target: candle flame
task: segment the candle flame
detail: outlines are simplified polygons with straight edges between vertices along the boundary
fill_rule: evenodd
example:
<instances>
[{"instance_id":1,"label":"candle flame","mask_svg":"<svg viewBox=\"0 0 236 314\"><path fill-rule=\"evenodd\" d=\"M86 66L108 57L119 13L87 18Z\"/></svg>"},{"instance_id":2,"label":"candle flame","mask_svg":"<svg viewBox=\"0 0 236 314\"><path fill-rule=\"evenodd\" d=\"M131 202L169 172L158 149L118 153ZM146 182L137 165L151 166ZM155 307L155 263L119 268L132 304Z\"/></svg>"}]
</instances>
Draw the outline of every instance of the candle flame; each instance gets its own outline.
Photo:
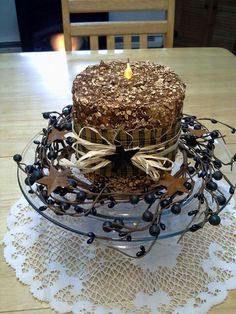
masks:
<instances>
[{"instance_id":1,"label":"candle flame","mask_svg":"<svg viewBox=\"0 0 236 314\"><path fill-rule=\"evenodd\" d=\"M126 70L124 72L124 77L129 80L132 78L133 74L132 69L131 69L129 61L128 60Z\"/></svg>"}]
</instances>

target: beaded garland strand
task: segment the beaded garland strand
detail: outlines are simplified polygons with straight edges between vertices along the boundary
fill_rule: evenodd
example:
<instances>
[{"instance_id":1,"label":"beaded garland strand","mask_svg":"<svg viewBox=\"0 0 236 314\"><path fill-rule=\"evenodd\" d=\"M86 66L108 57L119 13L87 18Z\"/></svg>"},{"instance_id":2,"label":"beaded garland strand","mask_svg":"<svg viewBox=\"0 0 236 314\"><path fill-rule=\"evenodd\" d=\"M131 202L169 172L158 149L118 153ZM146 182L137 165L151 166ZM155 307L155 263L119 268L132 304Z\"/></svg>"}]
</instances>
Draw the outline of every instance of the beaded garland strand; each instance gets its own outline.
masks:
<instances>
[{"instance_id":1,"label":"beaded garland strand","mask_svg":"<svg viewBox=\"0 0 236 314\"><path fill-rule=\"evenodd\" d=\"M141 246L135 257L142 257L150 251L159 235L166 227L161 220L162 213L169 207L174 216L180 214L181 210L180 203L188 199L193 192L195 178L201 178L201 185L198 191L193 196L198 202L197 208L188 212L188 216L193 216L192 220L183 232L179 240L187 231L194 232L202 228L207 222L215 226L220 224L220 213L230 200L235 191L235 187L220 169L222 165L232 167L236 159L236 153L227 164L219 159L214 152L216 139L224 138L218 130L209 131L201 122L209 120L214 124L221 124L231 129L232 134L236 132L235 128L214 119L197 117L184 114L181 123L182 130L179 143L179 150L182 155L182 163L179 169L173 176L168 173L163 173L160 180L149 186L143 186L143 189L128 192L120 191L115 192L109 189L109 178L102 182L95 182L87 183L79 178L70 171L59 165L59 160L64 158L70 159L74 153L72 146L74 142L73 138L64 138L65 133L72 130L71 111L72 106L68 105L60 113L55 111L43 113L43 117L48 120L48 127L43 129L41 140L34 141L36 149L34 164L25 164L20 154L16 154L13 158L17 163L19 170L26 174L25 184L30 187L28 193L35 195L45 204L38 209L44 211L49 208L58 215L67 215L76 217L92 215L99 216L99 207L106 205L111 209L118 204L126 203L137 204L142 200L146 203L146 207L141 216L146 225L131 227L125 224L122 218L101 221L101 230L108 234L113 230L117 233L121 241L132 241L132 237L135 232L148 230L153 239L152 243L147 247ZM91 244L95 238L111 241L113 237L97 235L91 230L87 235L87 243ZM227 182L229 195L227 199L216 182L223 179ZM205 215L201 223L194 223L194 219L200 211ZM211 194L214 208L210 208L207 199L206 194ZM68 194L72 195L74 200L69 199ZM90 207L84 208L85 203ZM129 256L126 252L120 251L122 253ZM156 209L151 211L151 207Z\"/></svg>"}]
</instances>

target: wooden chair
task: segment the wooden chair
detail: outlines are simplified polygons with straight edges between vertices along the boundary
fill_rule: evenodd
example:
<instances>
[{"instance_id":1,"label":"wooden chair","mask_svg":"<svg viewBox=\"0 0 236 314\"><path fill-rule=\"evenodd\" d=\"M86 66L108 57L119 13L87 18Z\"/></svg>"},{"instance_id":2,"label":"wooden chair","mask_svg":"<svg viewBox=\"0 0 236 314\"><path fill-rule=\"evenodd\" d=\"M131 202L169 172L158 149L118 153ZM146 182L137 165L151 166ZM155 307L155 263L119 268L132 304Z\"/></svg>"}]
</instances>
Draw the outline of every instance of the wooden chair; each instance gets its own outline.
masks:
<instances>
[{"instance_id":1,"label":"wooden chair","mask_svg":"<svg viewBox=\"0 0 236 314\"><path fill-rule=\"evenodd\" d=\"M85 36L89 36L90 46L90 50L98 50L99 48L98 40L99 36L106 36L107 48L109 50L115 49L115 36L119 35L123 37L123 49L132 49L132 35L139 35L139 48L148 48L148 35L164 34L164 47L173 47L174 14L175 8L175 0L94 0L62 0L62 10L65 45L66 51L72 51L71 37L74 36L80 37ZM149 10L162 11L166 11L166 20L152 21L119 21L71 23L70 20L70 14L77 13L84 13L124 11L151 11Z\"/></svg>"}]
</instances>

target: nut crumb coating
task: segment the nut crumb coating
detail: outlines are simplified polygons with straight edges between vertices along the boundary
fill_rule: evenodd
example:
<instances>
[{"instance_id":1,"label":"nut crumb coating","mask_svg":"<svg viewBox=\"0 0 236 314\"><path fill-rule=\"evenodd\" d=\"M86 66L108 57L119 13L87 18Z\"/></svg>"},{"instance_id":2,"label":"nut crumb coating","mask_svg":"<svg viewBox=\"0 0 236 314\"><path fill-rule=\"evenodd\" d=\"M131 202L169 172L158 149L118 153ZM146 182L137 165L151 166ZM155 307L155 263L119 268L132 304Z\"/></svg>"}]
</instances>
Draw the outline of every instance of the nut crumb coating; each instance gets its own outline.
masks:
<instances>
[{"instance_id":1,"label":"nut crumb coating","mask_svg":"<svg viewBox=\"0 0 236 314\"><path fill-rule=\"evenodd\" d=\"M146 61L130 62L133 74L132 78L129 80L124 77L124 73L127 63L120 61L105 62L101 61L99 65L88 66L84 71L77 75L73 83L72 91L73 97L73 115L75 127L77 123L83 126L93 126L102 129L110 128L128 130L139 128L167 128L174 124L181 119L183 103L185 95L185 85L178 75L165 66L156 64Z\"/></svg>"}]
</instances>

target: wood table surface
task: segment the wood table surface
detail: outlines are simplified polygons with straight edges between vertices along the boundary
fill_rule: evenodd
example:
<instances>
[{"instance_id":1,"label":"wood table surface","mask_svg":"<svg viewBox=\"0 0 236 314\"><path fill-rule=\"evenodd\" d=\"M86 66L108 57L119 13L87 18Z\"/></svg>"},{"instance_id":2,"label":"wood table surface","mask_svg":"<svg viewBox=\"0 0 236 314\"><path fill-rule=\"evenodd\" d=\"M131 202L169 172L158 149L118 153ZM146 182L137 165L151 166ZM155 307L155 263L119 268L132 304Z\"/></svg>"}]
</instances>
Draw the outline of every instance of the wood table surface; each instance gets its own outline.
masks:
<instances>
[{"instance_id":1,"label":"wood table surface","mask_svg":"<svg viewBox=\"0 0 236 314\"><path fill-rule=\"evenodd\" d=\"M74 77L87 66L97 63L101 60L127 59L134 60L148 60L169 66L180 75L187 86L186 98L183 112L203 117L213 117L236 127L236 57L226 50L219 48L173 48L171 49L160 49L92 52L87 51L70 53L52 52L26 53L0 54L0 136L1 140L0 151L0 176L1 180L0 191L0 224L1 252L3 252L3 236L6 231L6 220L9 208L21 195L16 179L16 165L12 160L12 156L16 153L21 153L25 146L33 136L45 126L45 121L42 117L41 113L46 111L59 110L64 106L71 103L71 88ZM23 314L23 313L36 314L54 313L47 304L38 301L29 293L29 288L16 280L15 272L5 263L2 253L1 255L0 264L0 313ZM236 289L229 292L228 296L223 303L212 308L210 314L224 313L231 314L236 313ZM232 152L236 152L236 134L231 134L228 130L221 128L222 132L227 134L227 142Z\"/></svg>"}]
</instances>

